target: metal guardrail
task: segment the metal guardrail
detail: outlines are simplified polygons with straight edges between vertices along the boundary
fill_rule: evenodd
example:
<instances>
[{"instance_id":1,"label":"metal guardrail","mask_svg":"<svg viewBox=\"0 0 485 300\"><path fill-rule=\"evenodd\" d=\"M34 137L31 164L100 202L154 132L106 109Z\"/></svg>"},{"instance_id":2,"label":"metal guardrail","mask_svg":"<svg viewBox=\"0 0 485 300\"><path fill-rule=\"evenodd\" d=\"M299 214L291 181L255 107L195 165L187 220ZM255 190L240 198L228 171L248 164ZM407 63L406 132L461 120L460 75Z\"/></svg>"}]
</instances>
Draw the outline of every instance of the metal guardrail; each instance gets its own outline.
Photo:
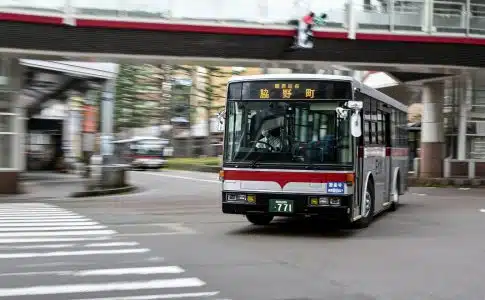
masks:
<instances>
[{"instance_id":1,"label":"metal guardrail","mask_svg":"<svg viewBox=\"0 0 485 300\"><path fill-rule=\"evenodd\" d=\"M300 1L258 0L117 0L96 1L92 0L51 0L47 1L27 0L0 0L0 12L21 12L31 14L62 16L67 20L79 18L94 18L149 21L200 21L224 23L237 25L242 23L248 25L253 24L280 25L287 24L289 20L298 18L311 10L319 13L324 11L328 16L325 29L353 30L358 32L376 30L399 33L404 32L423 34L444 34L480 36L485 35L485 5L475 0L438 1L414 0L400 1L394 0L384 1L378 5L360 5L354 0L329 1L313 0Z\"/></svg>"}]
</instances>

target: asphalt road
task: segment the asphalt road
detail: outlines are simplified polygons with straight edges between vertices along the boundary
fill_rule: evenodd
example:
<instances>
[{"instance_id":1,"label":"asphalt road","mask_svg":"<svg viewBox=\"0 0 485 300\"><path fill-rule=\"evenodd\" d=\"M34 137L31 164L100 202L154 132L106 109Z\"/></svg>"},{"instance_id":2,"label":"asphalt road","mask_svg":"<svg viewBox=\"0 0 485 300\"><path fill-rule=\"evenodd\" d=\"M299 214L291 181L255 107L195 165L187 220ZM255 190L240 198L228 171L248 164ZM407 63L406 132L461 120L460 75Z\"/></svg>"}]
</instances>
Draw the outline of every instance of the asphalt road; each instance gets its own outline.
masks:
<instances>
[{"instance_id":1,"label":"asphalt road","mask_svg":"<svg viewBox=\"0 0 485 300\"><path fill-rule=\"evenodd\" d=\"M143 189L134 194L83 199L64 199L23 204L0 204L0 299L121 299L126 300L189 299L275 300L292 299L408 300L485 299L485 268L484 259L485 199L483 190L414 188L402 200L403 204L397 212L386 214L379 218L367 229L354 231L338 231L304 222L282 220L263 228L251 225L241 216L222 215L220 211L220 188L215 174L164 171L130 173L131 180Z\"/></svg>"}]
</instances>

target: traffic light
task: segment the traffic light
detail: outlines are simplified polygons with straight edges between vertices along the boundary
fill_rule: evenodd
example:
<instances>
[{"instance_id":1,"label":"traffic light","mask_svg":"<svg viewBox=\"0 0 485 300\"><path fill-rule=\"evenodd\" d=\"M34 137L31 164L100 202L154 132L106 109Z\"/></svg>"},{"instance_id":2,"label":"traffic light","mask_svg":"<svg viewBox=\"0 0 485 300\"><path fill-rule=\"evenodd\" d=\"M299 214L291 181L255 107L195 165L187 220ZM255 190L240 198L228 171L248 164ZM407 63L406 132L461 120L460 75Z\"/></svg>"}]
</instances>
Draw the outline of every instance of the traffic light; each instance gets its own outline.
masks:
<instances>
[{"instance_id":1,"label":"traffic light","mask_svg":"<svg viewBox=\"0 0 485 300\"><path fill-rule=\"evenodd\" d=\"M303 48L310 49L314 47L313 38L313 28L314 24L320 25L324 25L326 17L328 16L324 13L319 16L315 16L314 12L310 12L310 13L306 15L298 21L297 25L298 27L296 35L294 41L294 48Z\"/></svg>"},{"instance_id":2,"label":"traffic light","mask_svg":"<svg viewBox=\"0 0 485 300\"><path fill-rule=\"evenodd\" d=\"M313 31L311 25L302 20L300 20L298 26L297 41L297 45L301 48L313 48Z\"/></svg>"}]
</instances>

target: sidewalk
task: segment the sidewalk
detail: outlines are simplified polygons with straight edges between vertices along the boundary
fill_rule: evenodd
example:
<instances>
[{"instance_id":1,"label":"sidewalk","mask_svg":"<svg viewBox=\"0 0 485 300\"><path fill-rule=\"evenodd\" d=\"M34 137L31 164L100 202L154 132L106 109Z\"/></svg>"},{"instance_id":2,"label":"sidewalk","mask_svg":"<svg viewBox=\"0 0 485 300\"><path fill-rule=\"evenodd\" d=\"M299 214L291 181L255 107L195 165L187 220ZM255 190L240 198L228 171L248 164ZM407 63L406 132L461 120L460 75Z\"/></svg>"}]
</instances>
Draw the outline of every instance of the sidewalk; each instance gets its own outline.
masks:
<instances>
[{"instance_id":1,"label":"sidewalk","mask_svg":"<svg viewBox=\"0 0 485 300\"><path fill-rule=\"evenodd\" d=\"M47 172L31 172L22 174L21 179L21 185L24 192L23 194L11 195L0 195L0 201L11 200L25 200L29 201L31 200L54 199L70 197L68 196L72 193L84 190L84 183L86 179L83 178L78 175Z\"/></svg>"}]
</instances>

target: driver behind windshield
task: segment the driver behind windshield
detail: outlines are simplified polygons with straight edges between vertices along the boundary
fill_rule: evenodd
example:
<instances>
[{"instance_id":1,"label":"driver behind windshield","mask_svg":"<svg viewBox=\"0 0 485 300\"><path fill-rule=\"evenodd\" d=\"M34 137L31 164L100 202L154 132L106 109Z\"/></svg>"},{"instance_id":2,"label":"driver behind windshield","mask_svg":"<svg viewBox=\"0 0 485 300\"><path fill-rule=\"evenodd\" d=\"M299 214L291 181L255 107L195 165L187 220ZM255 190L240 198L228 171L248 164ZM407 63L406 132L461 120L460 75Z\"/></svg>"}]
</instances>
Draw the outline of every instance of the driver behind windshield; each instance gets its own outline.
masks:
<instances>
[{"instance_id":1,"label":"driver behind windshield","mask_svg":"<svg viewBox=\"0 0 485 300\"><path fill-rule=\"evenodd\" d=\"M281 151L282 146L282 142L279 136L279 133L280 129L278 128L272 131L266 129L262 131L262 136L263 136L258 142L256 145L256 148L265 149L265 148L271 151Z\"/></svg>"}]
</instances>

